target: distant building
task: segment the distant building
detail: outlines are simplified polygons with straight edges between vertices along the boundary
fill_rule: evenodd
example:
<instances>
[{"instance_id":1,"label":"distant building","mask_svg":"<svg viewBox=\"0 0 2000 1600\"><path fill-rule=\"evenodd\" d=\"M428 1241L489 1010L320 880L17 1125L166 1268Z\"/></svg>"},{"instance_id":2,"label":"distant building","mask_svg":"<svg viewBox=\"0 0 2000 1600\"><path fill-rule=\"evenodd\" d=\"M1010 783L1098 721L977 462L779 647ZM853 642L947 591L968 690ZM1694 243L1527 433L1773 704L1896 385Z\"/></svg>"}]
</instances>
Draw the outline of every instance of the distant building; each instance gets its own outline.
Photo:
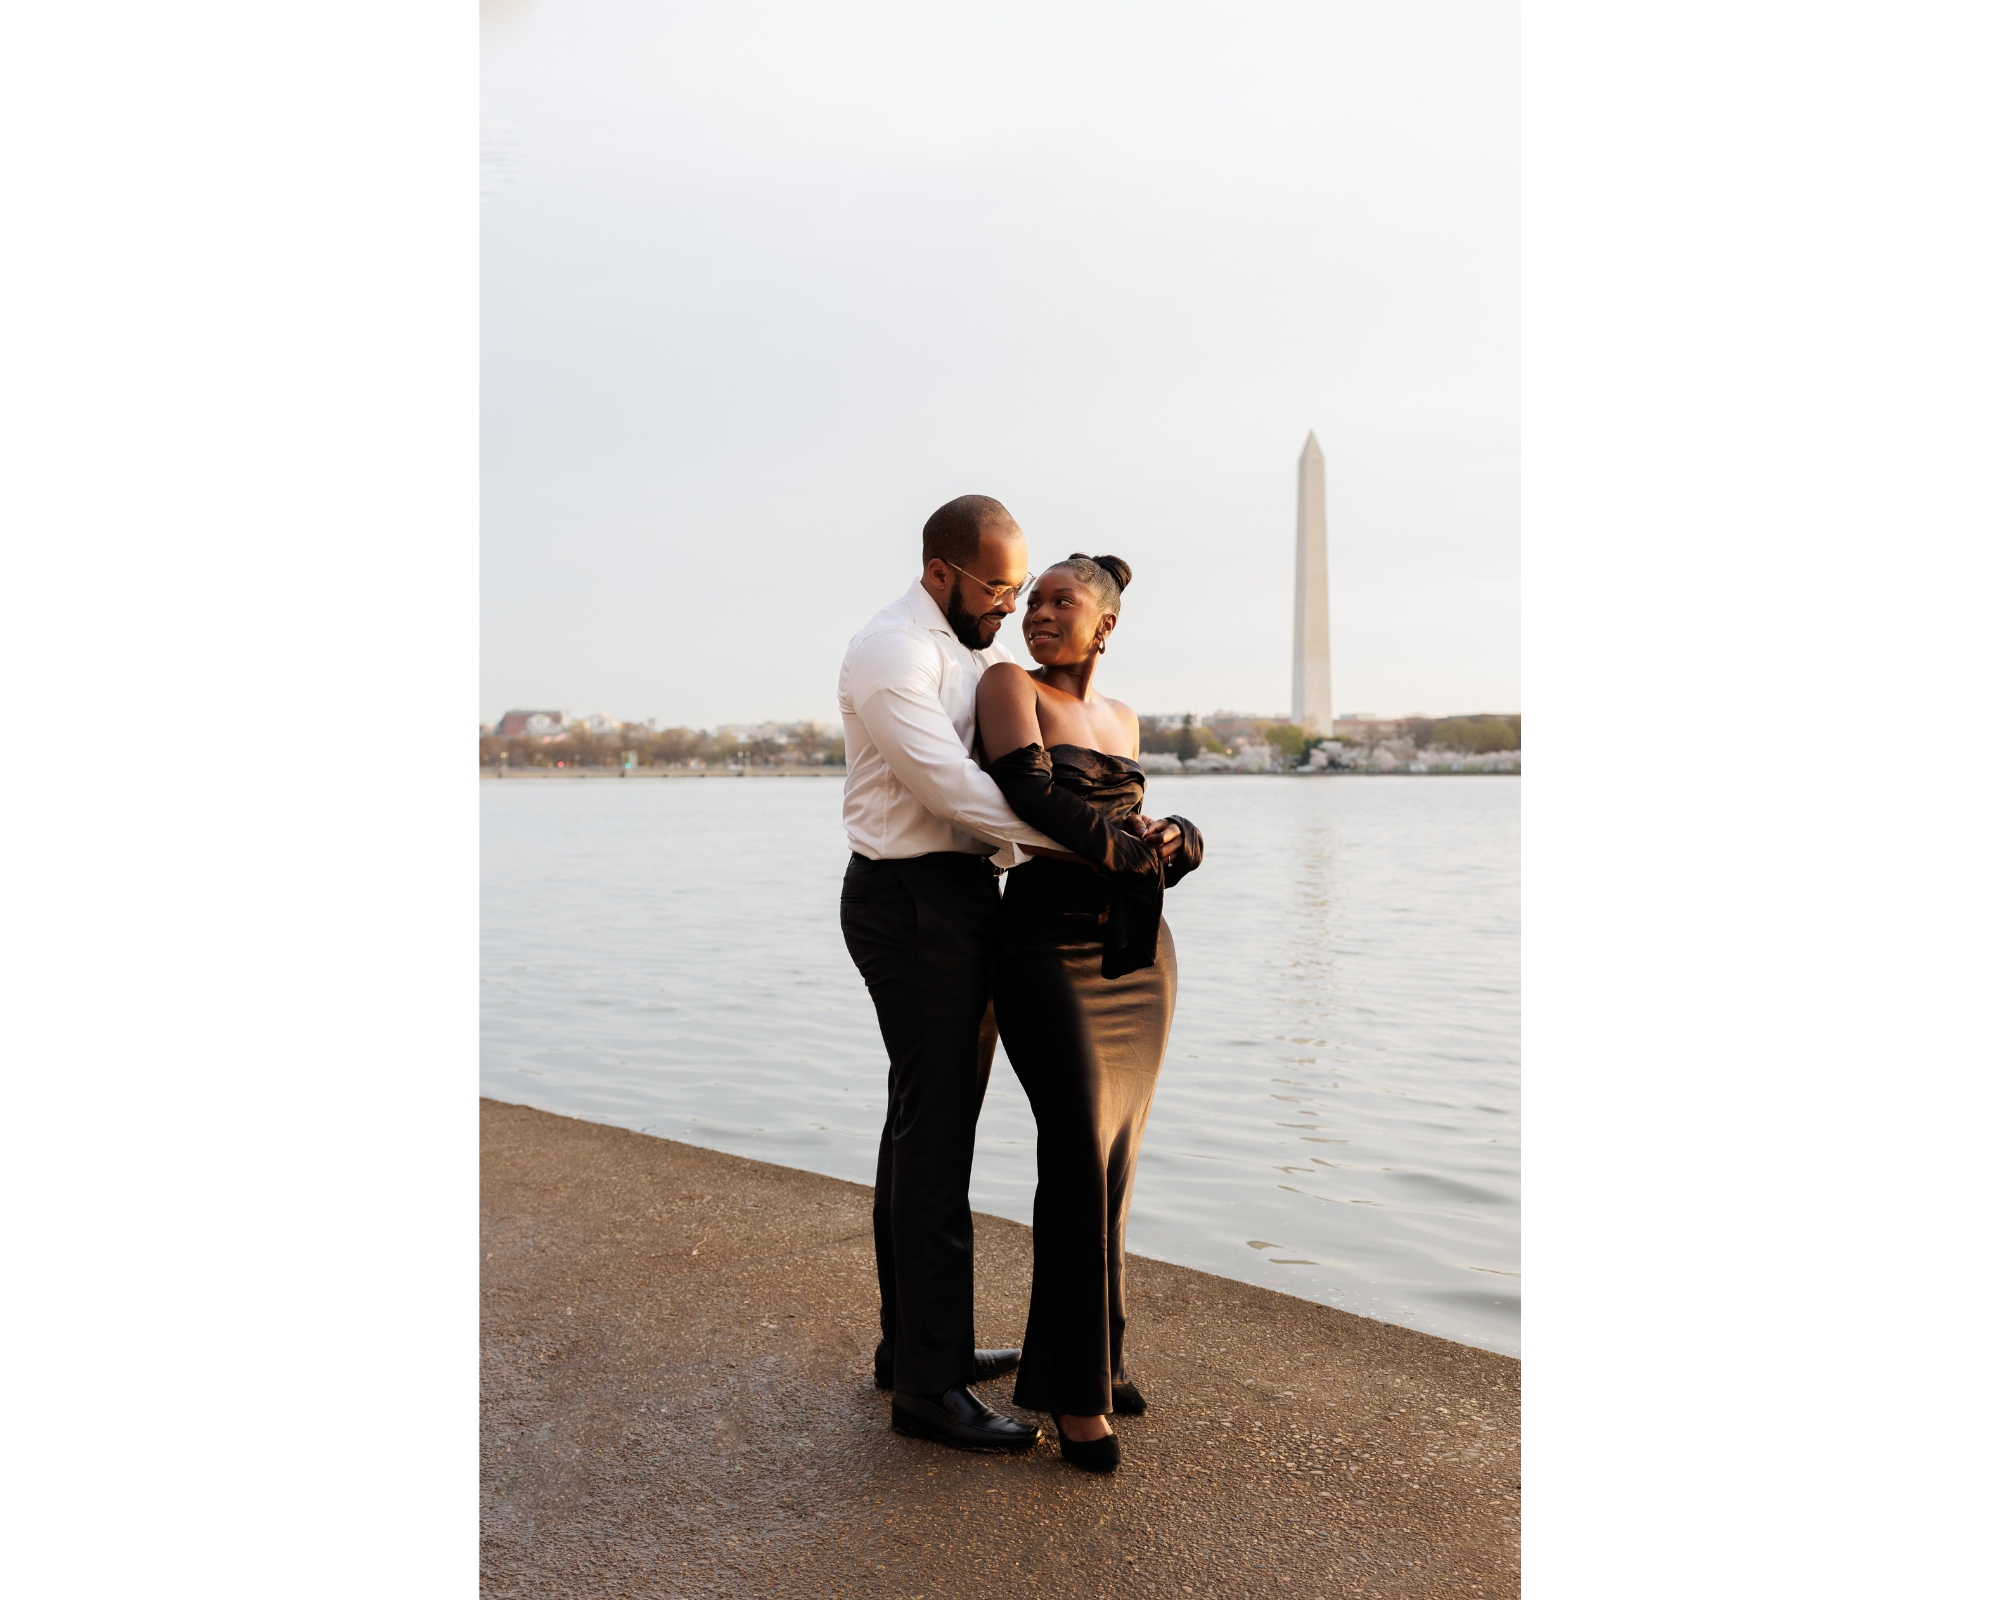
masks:
<instances>
[{"instance_id":1,"label":"distant building","mask_svg":"<svg viewBox=\"0 0 2000 1600\"><path fill-rule=\"evenodd\" d=\"M536 736L548 736L561 731L565 720L561 711L536 711L512 710L505 714L495 728L495 736L501 738Z\"/></svg>"}]
</instances>

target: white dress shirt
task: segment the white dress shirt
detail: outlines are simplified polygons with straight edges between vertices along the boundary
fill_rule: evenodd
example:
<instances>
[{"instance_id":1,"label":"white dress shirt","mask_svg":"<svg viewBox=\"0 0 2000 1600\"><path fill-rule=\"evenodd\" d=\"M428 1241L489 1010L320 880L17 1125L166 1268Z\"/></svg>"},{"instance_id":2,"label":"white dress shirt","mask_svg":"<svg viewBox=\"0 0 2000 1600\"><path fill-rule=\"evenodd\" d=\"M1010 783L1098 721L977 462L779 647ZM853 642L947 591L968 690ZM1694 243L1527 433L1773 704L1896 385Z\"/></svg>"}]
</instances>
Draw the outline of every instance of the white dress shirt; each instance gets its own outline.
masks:
<instances>
[{"instance_id":1,"label":"white dress shirt","mask_svg":"<svg viewBox=\"0 0 2000 1600\"><path fill-rule=\"evenodd\" d=\"M840 670L838 700L846 741L845 826L851 849L869 859L902 858L948 851L990 856L1004 870L1027 859L1019 845L1062 848L1014 815L994 782L970 755L975 735L977 682L989 665L1013 659L998 643L978 652L963 645L920 580L877 615L852 639Z\"/></svg>"}]
</instances>

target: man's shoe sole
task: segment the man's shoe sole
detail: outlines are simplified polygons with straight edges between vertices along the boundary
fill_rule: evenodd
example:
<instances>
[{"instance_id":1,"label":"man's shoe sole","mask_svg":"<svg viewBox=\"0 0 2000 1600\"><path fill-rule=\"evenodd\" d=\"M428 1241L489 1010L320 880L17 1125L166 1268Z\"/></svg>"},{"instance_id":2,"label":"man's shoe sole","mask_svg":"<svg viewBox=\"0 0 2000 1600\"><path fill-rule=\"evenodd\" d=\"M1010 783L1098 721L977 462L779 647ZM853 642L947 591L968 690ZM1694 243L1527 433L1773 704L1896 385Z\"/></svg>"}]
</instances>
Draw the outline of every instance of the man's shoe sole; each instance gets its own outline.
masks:
<instances>
[{"instance_id":1,"label":"man's shoe sole","mask_svg":"<svg viewBox=\"0 0 2000 1600\"><path fill-rule=\"evenodd\" d=\"M974 1443L956 1435L946 1428L897 1410L892 1409L892 1426L895 1431L906 1436L918 1437L959 1449L990 1452L1008 1453L1031 1448L1040 1440L1039 1430L1031 1431L1016 1441L989 1439Z\"/></svg>"}]
</instances>

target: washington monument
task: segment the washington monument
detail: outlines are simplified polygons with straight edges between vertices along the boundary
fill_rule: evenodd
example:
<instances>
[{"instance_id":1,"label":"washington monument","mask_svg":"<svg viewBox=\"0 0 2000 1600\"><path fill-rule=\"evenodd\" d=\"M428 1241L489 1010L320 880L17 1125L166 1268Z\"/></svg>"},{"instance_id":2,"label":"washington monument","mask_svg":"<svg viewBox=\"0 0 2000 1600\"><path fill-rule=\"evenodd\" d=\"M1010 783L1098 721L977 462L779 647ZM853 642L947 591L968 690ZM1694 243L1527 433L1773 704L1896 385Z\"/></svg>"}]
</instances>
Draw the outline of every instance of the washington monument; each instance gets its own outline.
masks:
<instances>
[{"instance_id":1,"label":"washington monument","mask_svg":"<svg viewBox=\"0 0 2000 1600\"><path fill-rule=\"evenodd\" d=\"M1331 732L1332 704L1330 681L1324 458L1310 430L1298 463L1298 485L1291 721L1311 733L1324 736Z\"/></svg>"}]
</instances>

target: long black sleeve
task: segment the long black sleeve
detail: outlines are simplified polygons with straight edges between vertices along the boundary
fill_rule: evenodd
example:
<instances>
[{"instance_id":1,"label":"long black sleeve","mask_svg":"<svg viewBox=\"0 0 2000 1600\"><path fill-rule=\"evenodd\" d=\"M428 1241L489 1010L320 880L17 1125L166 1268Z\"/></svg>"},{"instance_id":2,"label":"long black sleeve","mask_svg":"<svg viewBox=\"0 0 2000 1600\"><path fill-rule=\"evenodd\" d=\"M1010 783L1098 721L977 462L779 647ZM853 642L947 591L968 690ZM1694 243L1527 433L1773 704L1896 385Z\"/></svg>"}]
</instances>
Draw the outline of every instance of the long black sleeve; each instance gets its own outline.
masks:
<instances>
[{"instance_id":1,"label":"long black sleeve","mask_svg":"<svg viewBox=\"0 0 2000 1600\"><path fill-rule=\"evenodd\" d=\"M1042 746L1034 743L990 763L988 770L1015 814L1103 873L1111 891L1103 938L1102 974L1113 979L1153 964L1156 955L1166 879L1154 848L1137 835L1102 816L1086 799L1054 783L1052 758Z\"/></svg>"},{"instance_id":2,"label":"long black sleeve","mask_svg":"<svg viewBox=\"0 0 2000 1600\"><path fill-rule=\"evenodd\" d=\"M1201 865L1203 854L1203 839L1199 829L1183 816L1174 813L1166 819L1177 824L1181 830L1182 842L1179 850L1173 859L1167 862L1165 873L1165 887L1172 888Z\"/></svg>"},{"instance_id":3,"label":"long black sleeve","mask_svg":"<svg viewBox=\"0 0 2000 1600\"><path fill-rule=\"evenodd\" d=\"M1054 784L1051 757L1040 744L1030 744L991 763L988 770L1014 814L1106 874L1158 878L1158 859L1150 844L1105 818L1079 796Z\"/></svg>"}]
</instances>

